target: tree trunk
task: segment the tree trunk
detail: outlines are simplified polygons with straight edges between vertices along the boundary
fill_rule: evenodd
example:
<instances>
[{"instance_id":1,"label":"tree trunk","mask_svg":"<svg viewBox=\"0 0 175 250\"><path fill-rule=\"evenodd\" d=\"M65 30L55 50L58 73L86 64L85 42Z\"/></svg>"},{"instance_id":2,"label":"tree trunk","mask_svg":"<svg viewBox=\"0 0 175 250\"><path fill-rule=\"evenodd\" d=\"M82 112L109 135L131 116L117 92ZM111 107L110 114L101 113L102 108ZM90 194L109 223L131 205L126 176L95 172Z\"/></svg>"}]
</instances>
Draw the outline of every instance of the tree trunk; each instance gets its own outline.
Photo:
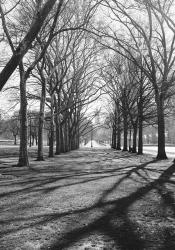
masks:
<instances>
[{"instance_id":1,"label":"tree trunk","mask_svg":"<svg viewBox=\"0 0 175 250\"><path fill-rule=\"evenodd\" d=\"M121 150L121 125L120 110L119 104L118 100L116 104L117 106L117 144L116 148L117 150Z\"/></svg>"},{"instance_id":2,"label":"tree trunk","mask_svg":"<svg viewBox=\"0 0 175 250\"><path fill-rule=\"evenodd\" d=\"M132 131L130 127L129 132L129 152L132 152L131 142L132 136Z\"/></svg>"},{"instance_id":3,"label":"tree trunk","mask_svg":"<svg viewBox=\"0 0 175 250\"><path fill-rule=\"evenodd\" d=\"M115 147L114 146L114 128L112 126L112 130L111 141L111 148Z\"/></svg>"},{"instance_id":4,"label":"tree trunk","mask_svg":"<svg viewBox=\"0 0 175 250\"><path fill-rule=\"evenodd\" d=\"M17 145L17 135L14 135L14 145Z\"/></svg>"},{"instance_id":5,"label":"tree trunk","mask_svg":"<svg viewBox=\"0 0 175 250\"><path fill-rule=\"evenodd\" d=\"M132 152L135 153L136 153L137 139L137 124L138 123L134 124L133 129L133 141Z\"/></svg>"},{"instance_id":6,"label":"tree trunk","mask_svg":"<svg viewBox=\"0 0 175 250\"><path fill-rule=\"evenodd\" d=\"M121 150L121 132L119 127L117 130L117 145L116 150Z\"/></svg>"},{"instance_id":7,"label":"tree trunk","mask_svg":"<svg viewBox=\"0 0 175 250\"><path fill-rule=\"evenodd\" d=\"M60 126L60 149L61 153L64 153L65 151L65 145L64 132L64 127L63 129L64 124L62 123Z\"/></svg>"},{"instance_id":8,"label":"tree trunk","mask_svg":"<svg viewBox=\"0 0 175 250\"><path fill-rule=\"evenodd\" d=\"M61 138L60 127L60 121L61 123L59 116L58 109L56 112L56 117L55 121L56 125L56 149L55 154L58 155L61 153L61 140L60 136Z\"/></svg>"},{"instance_id":9,"label":"tree trunk","mask_svg":"<svg viewBox=\"0 0 175 250\"><path fill-rule=\"evenodd\" d=\"M32 131L31 124L31 117L28 118L30 119L29 122L30 122L29 129L30 129L29 134L29 147L33 146L32 145L32 133L31 129Z\"/></svg>"},{"instance_id":10,"label":"tree trunk","mask_svg":"<svg viewBox=\"0 0 175 250\"><path fill-rule=\"evenodd\" d=\"M139 131L138 144L138 155L144 154L143 153L143 122L142 117L139 117L139 122L138 127Z\"/></svg>"},{"instance_id":11,"label":"tree trunk","mask_svg":"<svg viewBox=\"0 0 175 250\"><path fill-rule=\"evenodd\" d=\"M32 138L32 146L34 146L35 135L33 133Z\"/></svg>"},{"instance_id":12,"label":"tree trunk","mask_svg":"<svg viewBox=\"0 0 175 250\"><path fill-rule=\"evenodd\" d=\"M69 134L68 123L68 119L66 119L64 126L65 141L65 152L68 152L69 150L69 137L68 132Z\"/></svg>"},{"instance_id":13,"label":"tree trunk","mask_svg":"<svg viewBox=\"0 0 175 250\"><path fill-rule=\"evenodd\" d=\"M78 149L80 145L80 128L79 130L80 124L79 126L80 122L80 112L78 109L76 116L77 120L76 127L76 134L75 138L76 142L76 148L74 149Z\"/></svg>"},{"instance_id":14,"label":"tree trunk","mask_svg":"<svg viewBox=\"0 0 175 250\"><path fill-rule=\"evenodd\" d=\"M127 146L128 147L127 143L128 129L128 125L127 116L124 112L123 123L124 130L123 134L124 132L123 146L123 151L127 151L128 150Z\"/></svg>"},{"instance_id":15,"label":"tree trunk","mask_svg":"<svg viewBox=\"0 0 175 250\"><path fill-rule=\"evenodd\" d=\"M21 166L25 166L29 167L28 152L27 143L28 145L28 126L27 121L27 106L26 87L26 79L22 61L19 66L20 72L20 145L19 158L18 165Z\"/></svg>"},{"instance_id":16,"label":"tree trunk","mask_svg":"<svg viewBox=\"0 0 175 250\"><path fill-rule=\"evenodd\" d=\"M72 117L70 115L69 124L69 150L73 150L76 149L76 132L77 134L76 127L76 121L75 117L73 120L75 121L72 121ZM75 116L75 114L72 115Z\"/></svg>"},{"instance_id":17,"label":"tree trunk","mask_svg":"<svg viewBox=\"0 0 175 250\"><path fill-rule=\"evenodd\" d=\"M50 125L50 130L49 145L49 157L54 157L54 94L51 94L51 110Z\"/></svg>"},{"instance_id":18,"label":"tree trunk","mask_svg":"<svg viewBox=\"0 0 175 250\"><path fill-rule=\"evenodd\" d=\"M113 149L116 149L116 138L117 140L116 135L116 121L114 121L113 130Z\"/></svg>"},{"instance_id":19,"label":"tree trunk","mask_svg":"<svg viewBox=\"0 0 175 250\"><path fill-rule=\"evenodd\" d=\"M117 125L116 127L117 119L117 111L115 106L114 116L114 120L113 131L114 129L113 134L113 148L116 149L117 147L117 140L116 142L117 138Z\"/></svg>"},{"instance_id":20,"label":"tree trunk","mask_svg":"<svg viewBox=\"0 0 175 250\"><path fill-rule=\"evenodd\" d=\"M60 130L61 117L60 112L60 94L58 91L57 96L57 100L55 95L55 111L56 115L55 119L56 131L56 148L55 155L59 155L61 152L61 145Z\"/></svg>"},{"instance_id":21,"label":"tree trunk","mask_svg":"<svg viewBox=\"0 0 175 250\"><path fill-rule=\"evenodd\" d=\"M61 151L60 146L61 146L60 143L60 128L59 119L57 115L56 120L56 149L55 154L58 155L59 155Z\"/></svg>"},{"instance_id":22,"label":"tree trunk","mask_svg":"<svg viewBox=\"0 0 175 250\"><path fill-rule=\"evenodd\" d=\"M70 145L71 139L71 134L70 129L71 131L70 125L71 127L70 122L70 117L68 117L67 122L67 148L69 152L71 149Z\"/></svg>"},{"instance_id":23,"label":"tree trunk","mask_svg":"<svg viewBox=\"0 0 175 250\"><path fill-rule=\"evenodd\" d=\"M45 106L46 94L46 83L44 79L42 82L41 98L40 103L39 123L38 128L38 146L37 159L38 161L42 161L44 160L43 145L43 141L44 119Z\"/></svg>"},{"instance_id":24,"label":"tree trunk","mask_svg":"<svg viewBox=\"0 0 175 250\"><path fill-rule=\"evenodd\" d=\"M164 108L163 101L161 97L160 96L158 101L157 99L157 109L158 125L158 148L157 159L167 159L167 158L165 150L165 129L164 112Z\"/></svg>"},{"instance_id":25,"label":"tree trunk","mask_svg":"<svg viewBox=\"0 0 175 250\"><path fill-rule=\"evenodd\" d=\"M35 139L36 147L38 144L38 138L36 134Z\"/></svg>"},{"instance_id":26,"label":"tree trunk","mask_svg":"<svg viewBox=\"0 0 175 250\"><path fill-rule=\"evenodd\" d=\"M74 122L72 123L72 127L69 133L70 137L69 139L70 145L70 150L75 150L77 147L77 129L76 120L74 117ZM74 115L75 117L75 114Z\"/></svg>"},{"instance_id":27,"label":"tree trunk","mask_svg":"<svg viewBox=\"0 0 175 250\"><path fill-rule=\"evenodd\" d=\"M138 155L144 154L143 153L143 79L141 78L139 95L138 110L138 131L139 129L138 138Z\"/></svg>"},{"instance_id":28,"label":"tree trunk","mask_svg":"<svg viewBox=\"0 0 175 250\"><path fill-rule=\"evenodd\" d=\"M128 148L128 143L127 138L128 140L127 136L128 138L128 117L127 102L126 90L124 89L123 88L122 99L122 107L123 123L123 137L124 135L123 140L123 151L127 151L128 150L127 146Z\"/></svg>"}]
</instances>

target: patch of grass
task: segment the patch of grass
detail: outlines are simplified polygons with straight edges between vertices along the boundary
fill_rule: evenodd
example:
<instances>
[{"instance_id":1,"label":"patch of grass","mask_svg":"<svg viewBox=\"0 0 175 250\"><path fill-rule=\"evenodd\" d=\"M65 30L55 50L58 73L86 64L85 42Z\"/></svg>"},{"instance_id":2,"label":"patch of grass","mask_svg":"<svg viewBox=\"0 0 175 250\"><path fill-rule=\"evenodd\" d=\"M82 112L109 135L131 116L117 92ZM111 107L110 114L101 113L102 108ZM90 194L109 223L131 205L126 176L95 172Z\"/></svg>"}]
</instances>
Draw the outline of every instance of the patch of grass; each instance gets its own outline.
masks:
<instances>
[{"instance_id":1,"label":"patch of grass","mask_svg":"<svg viewBox=\"0 0 175 250\"><path fill-rule=\"evenodd\" d=\"M134 250L149 249L175 249L175 227L174 186L175 182L174 175L175 168L169 160L157 161L150 156L136 156L127 152L119 152L108 149L95 149L91 150L81 149L57 156L53 159L46 158L44 162L31 161L31 169L12 167L13 157L6 158L5 165L0 164L0 196L1 212L0 219L2 227L0 229L0 249L5 250L19 249L26 250L67 249L71 250L90 249L112 249L123 250L129 249ZM0 160L3 162L4 158Z\"/></svg>"}]
</instances>

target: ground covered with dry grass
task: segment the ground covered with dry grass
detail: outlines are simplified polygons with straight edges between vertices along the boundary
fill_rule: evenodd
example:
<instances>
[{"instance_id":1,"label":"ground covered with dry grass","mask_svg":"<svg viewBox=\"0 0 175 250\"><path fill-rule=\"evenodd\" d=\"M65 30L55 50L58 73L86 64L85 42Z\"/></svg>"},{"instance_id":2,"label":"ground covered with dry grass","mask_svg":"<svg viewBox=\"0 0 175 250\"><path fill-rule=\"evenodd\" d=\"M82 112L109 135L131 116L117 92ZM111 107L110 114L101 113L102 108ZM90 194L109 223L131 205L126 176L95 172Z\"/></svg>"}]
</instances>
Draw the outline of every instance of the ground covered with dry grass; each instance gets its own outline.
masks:
<instances>
[{"instance_id":1,"label":"ground covered with dry grass","mask_svg":"<svg viewBox=\"0 0 175 250\"><path fill-rule=\"evenodd\" d=\"M0 157L0 250L46 250L67 249L71 250L104 249L108 250L113 249L123 250L152 249L175 249L175 173L175 167L171 160L157 161L151 156L139 156L125 152L119 152L108 149L82 149L57 156L53 159L47 159L43 162L31 161L31 169L20 168L13 165L17 160L14 150L5 158L8 150L4 150Z\"/></svg>"}]
</instances>

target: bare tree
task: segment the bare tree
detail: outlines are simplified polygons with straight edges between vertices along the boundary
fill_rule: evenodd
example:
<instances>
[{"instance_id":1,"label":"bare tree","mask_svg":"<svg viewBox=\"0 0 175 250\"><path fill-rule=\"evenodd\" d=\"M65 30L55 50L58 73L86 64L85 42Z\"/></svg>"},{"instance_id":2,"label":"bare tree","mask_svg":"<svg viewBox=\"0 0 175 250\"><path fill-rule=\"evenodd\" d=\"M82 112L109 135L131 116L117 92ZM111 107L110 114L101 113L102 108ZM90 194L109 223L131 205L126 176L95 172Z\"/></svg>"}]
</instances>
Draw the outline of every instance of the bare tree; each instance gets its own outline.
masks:
<instances>
[{"instance_id":1,"label":"bare tree","mask_svg":"<svg viewBox=\"0 0 175 250\"><path fill-rule=\"evenodd\" d=\"M119 53L130 60L142 70L152 84L154 90L155 100L157 107L158 135L158 150L157 159L166 159L165 146L165 136L164 113L164 107L165 101L171 90L174 80L174 73L173 66L175 58L174 52L175 34L169 35L166 19L161 10L158 15L148 1L137 1L129 2L119 1L114 0L110 1L105 1L104 5L110 9L112 14L111 19L120 24L120 28L122 27L125 32L125 36L123 39L119 30L114 30L114 25L110 28L110 32L101 31L101 38L100 42L109 48ZM145 64L138 62L138 56L140 56ZM166 7L166 14L170 10ZM109 38L113 45L109 44ZM106 37L108 37L108 41L107 43ZM141 18L144 17L144 20Z\"/></svg>"},{"instance_id":2,"label":"bare tree","mask_svg":"<svg viewBox=\"0 0 175 250\"><path fill-rule=\"evenodd\" d=\"M36 12L31 23L31 25L22 40L14 50L12 56L3 69L0 74L0 80L1 78L0 85L0 90L2 90L2 89L9 78L15 70L24 56L28 51L30 48L32 43L35 39L41 29L46 18L49 14L56 2L56 0L47 0L43 6L41 6L41 1L39 0L37 2L37 6L39 7L39 11ZM58 9L61 9L64 0L60 0L59 2Z\"/></svg>"}]
</instances>

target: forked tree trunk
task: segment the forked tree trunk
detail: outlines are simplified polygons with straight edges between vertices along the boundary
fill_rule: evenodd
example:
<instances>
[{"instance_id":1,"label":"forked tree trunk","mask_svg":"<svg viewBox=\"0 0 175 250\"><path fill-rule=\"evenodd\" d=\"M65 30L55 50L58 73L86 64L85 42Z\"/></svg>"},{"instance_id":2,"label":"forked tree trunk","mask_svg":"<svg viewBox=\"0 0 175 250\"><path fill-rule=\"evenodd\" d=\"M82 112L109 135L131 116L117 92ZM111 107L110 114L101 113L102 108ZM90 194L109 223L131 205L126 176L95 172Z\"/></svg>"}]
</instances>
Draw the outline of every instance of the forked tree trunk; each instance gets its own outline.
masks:
<instances>
[{"instance_id":1,"label":"forked tree trunk","mask_svg":"<svg viewBox=\"0 0 175 250\"><path fill-rule=\"evenodd\" d=\"M25 166L29 167L28 152L27 143L28 145L28 131L27 108L27 104L26 87L26 83L25 72L23 67L23 63L21 62L19 66L20 72L20 142L19 157L18 166Z\"/></svg>"},{"instance_id":2,"label":"forked tree trunk","mask_svg":"<svg viewBox=\"0 0 175 250\"><path fill-rule=\"evenodd\" d=\"M38 145L37 160L39 161L43 161L44 159L43 144L44 122L45 103L46 97L46 83L44 79L42 82L41 98L40 103L39 123L38 128Z\"/></svg>"}]
</instances>

